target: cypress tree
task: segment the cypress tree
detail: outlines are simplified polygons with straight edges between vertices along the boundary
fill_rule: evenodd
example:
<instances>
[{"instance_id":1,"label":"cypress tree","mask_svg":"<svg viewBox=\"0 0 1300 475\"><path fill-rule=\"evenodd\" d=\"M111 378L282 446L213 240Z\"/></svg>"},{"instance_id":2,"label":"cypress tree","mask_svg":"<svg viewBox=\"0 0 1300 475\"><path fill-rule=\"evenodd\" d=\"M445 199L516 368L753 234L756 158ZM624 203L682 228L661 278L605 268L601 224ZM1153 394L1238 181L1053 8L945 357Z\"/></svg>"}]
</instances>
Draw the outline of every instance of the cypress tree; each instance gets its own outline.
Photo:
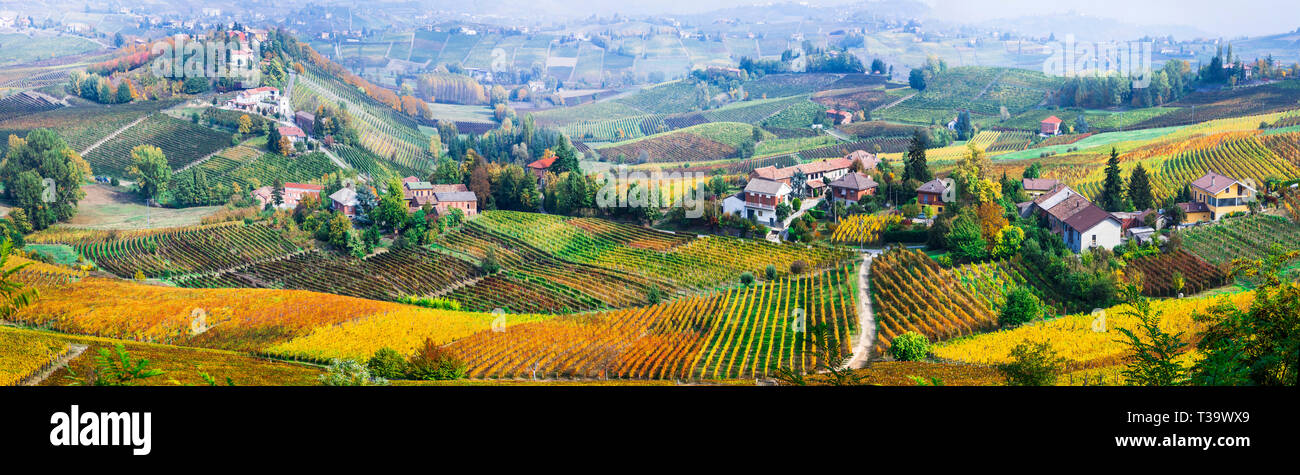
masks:
<instances>
[{"instance_id":1,"label":"cypress tree","mask_svg":"<svg viewBox=\"0 0 1300 475\"><path fill-rule=\"evenodd\" d=\"M1140 163L1133 171L1130 178L1129 183L1128 195L1135 209L1139 211L1148 209L1153 206L1153 198L1148 173Z\"/></svg>"},{"instance_id":2,"label":"cypress tree","mask_svg":"<svg viewBox=\"0 0 1300 475\"><path fill-rule=\"evenodd\" d=\"M1101 204L1104 209L1111 212L1123 211L1125 207L1125 196L1123 180L1121 176L1117 150L1113 147L1106 169L1106 177L1104 182L1104 186L1101 198Z\"/></svg>"}]
</instances>

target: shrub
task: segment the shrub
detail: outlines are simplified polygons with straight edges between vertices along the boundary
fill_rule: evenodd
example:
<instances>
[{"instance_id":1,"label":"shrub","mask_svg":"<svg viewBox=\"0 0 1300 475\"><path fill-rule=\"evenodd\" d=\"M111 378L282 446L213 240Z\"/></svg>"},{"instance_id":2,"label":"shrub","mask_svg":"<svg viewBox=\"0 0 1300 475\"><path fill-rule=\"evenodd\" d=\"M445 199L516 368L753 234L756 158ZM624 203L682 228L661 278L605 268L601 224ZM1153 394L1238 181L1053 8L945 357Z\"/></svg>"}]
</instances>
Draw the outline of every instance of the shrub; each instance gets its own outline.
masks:
<instances>
[{"instance_id":1,"label":"shrub","mask_svg":"<svg viewBox=\"0 0 1300 475\"><path fill-rule=\"evenodd\" d=\"M925 358L929 352L929 342L928 338L918 333L909 331L893 339L891 343L890 352L894 359L901 361L919 361Z\"/></svg>"},{"instance_id":2,"label":"shrub","mask_svg":"<svg viewBox=\"0 0 1300 475\"><path fill-rule=\"evenodd\" d=\"M774 280L776 277L776 269L774 265L769 264L765 270L765 276L767 280Z\"/></svg>"},{"instance_id":3,"label":"shrub","mask_svg":"<svg viewBox=\"0 0 1300 475\"><path fill-rule=\"evenodd\" d=\"M808 264L803 260L794 260L790 266L790 270L791 274L798 275L802 274L808 270Z\"/></svg>"},{"instance_id":4,"label":"shrub","mask_svg":"<svg viewBox=\"0 0 1300 475\"><path fill-rule=\"evenodd\" d=\"M398 379L403 377L407 371L407 363L405 359L402 355L392 348L384 347L374 353L367 363L367 368L371 375L389 379Z\"/></svg>"},{"instance_id":5,"label":"shrub","mask_svg":"<svg viewBox=\"0 0 1300 475\"><path fill-rule=\"evenodd\" d=\"M368 369L355 361L333 359L326 373L321 375L319 379L323 386L359 386L388 385L387 379L372 377Z\"/></svg>"},{"instance_id":6,"label":"shrub","mask_svg":"<svg viewBox=\"0 0 1300 475\"><path fill-rule=\"evenodd\" d=\"M1043 313L1043 306L1038 297L1025 287L1016 287L1007 292L1004 305L999 316L999 325L1005 327L1018 326L1040 317Z\"/></svg>"},{"instance_id":7,"label":"shrub","mask_svg":"<svg viewBox=\"0 0 1300 475\"><path fill-rule=\"evenodd\" d=\"M466 377L468 373L468 365L444 348L436 344L431 339L427 339L418 354L410 360L407 373L408 378L422 380L442 380L461 379Z\"/></svg>"},{"instance_id":8,"label":"shrub","mask_svg":"<svg viewBox=\"0 0 1300 475\"><path fill-rule=\"evenodd\" d=\"M1021 386L1041 386L1054 385L1060 373L1064 370L1067 360L1058 356L1047 342L1035 343L1026 341L1014 346L1010 352L1011 362L998 365L997 370L1002 373L1008 385Z\"/></svg>"},{"instance_id":9,"label":"shrub","mask_svg":"<svg viewBox=\"0 0 1300 475\"><path fill-rule=\"evenodd\" d=\"M749 272L745 272L740 275L740 283L747 286L752 284L755 278L753 274Z\"/></svg>"}]
</instances>

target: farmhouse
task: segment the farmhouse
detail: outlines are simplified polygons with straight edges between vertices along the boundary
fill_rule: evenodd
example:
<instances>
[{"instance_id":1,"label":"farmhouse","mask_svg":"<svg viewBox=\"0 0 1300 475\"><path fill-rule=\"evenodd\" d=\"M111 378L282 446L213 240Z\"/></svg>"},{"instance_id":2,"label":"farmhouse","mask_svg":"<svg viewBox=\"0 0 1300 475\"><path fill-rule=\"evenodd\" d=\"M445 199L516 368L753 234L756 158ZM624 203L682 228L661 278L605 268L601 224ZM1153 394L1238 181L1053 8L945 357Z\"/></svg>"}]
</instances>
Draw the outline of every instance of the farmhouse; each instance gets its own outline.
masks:
<instances>
[{"instance_id":1,"label":"farmhouse","mask_svg":"<svg viewBox=\"0 0 1300 475\"><path fill-rule=\"evenodd\" d=\"M942 198L945 191L945 185L943 181L939 179L934 179L924 184L917 188L917 196L918 204L927 210L927 215L937 215L943 213L944 209L944 202Z\"/></svg>"},{"instance_id":2,"label":"farmhouse","mask_svg":"<svg viewBox=\"0 0 1300 475\"><path fill-rule=\"evenodd\" d=\"M1022 181L1022 188L1029 198L1035 198L1051 190L1057 185L1061 183L1059 180L1052 179L1032 178L1024 178Z\"/></svg>"},{"instance_id":3,"label":"farmhouse","mask_svg":"<svg viewBox=\"0 0 1300 475\"><path fill-rule=\"evenodd\" d=\"M1085 249L1101 248L1112 249L1122 241L1121 224L1115 217L1101 208L1091 203L1087 205L1064 222L1065 226L1063 237L1068 248L1077 253Z\"/></svg>"},{"instance_id":4,"label":"farmhouse","mask_svg":"<svg viewBox=\"0 0 1300 475\"><path fill-rule=\"evenodd\" d=\"M864 151L856 151L843 158L834 158L782 168L777 168L773 166L762 167L752 171L749 176L750 180L760 179L780 182L791 186L793 176L798 172L802 172L805 177L804 189L791 191L799 191L805 194L815 196L814 192L822 189L826 184L847 174L855 159L861 159L866 169L873 169L880 160L874 155Z\"/></svg>"},{"instance_id":5,"label":"farmhouse","mask_svg":"<svg viewBox=\"0 0 1300 475\"><path fill-rule=\"evenodd\" d=\"M419 180L415 177L405 177L403 181L403 193L411 212L417 211L427 204L434 208L435 212L440 215L444 214L455 208L461 209L468 217L477 214L477 196L463 184L432 184L428 182Z\"/></svg>"},{"instance_id":6,"label":"farmhouse","mask_svg":"<svg viewBox=\"0 0 1300 475\"><path fill-rule=\"evenodd\" d=\"M1040 122L1040 133L1046 135L1056 135L1060 133L1061 119L1055 116L1052 116Z\"/></svg>"},{"instance_id":7,"label":"farmhouse","mask_svg":"<svg viewBox=\"0 0 1300 475\"><path fill-rule=\"evenodd\" d=\"M1075 252L1099 247L1112 249L1122 241L1123 233L1123 220L1097 206L1065 185L1058 183L1049 191L1035 198L1025 210L1025 215L1034 214L1045 217L1050 231L1061 236L1068 248Z\"/></svg>"},{"instance_id":8,"label":"farmhouse","mask_svg":"<svg viewBox=\"0 0 1300 475\"><path fill-rule=\"evenodd\" d=\"M293 208L297 206L300 200L308 196L314 196L318 197L324 187L319 185L296 183L285 183L282 194L283 207L289 208Z\"/></svg>"},{"instance_id":9,"label":"farmhouse","mask_svg":"<svg viewBox=\"0 0 1300 475\"><path fill-rule=\"evenodd\" d=\"M306 136L301 128L290 126L281 126L276 128L281 136L289 139L293 143L305 140Z\"/></svg>"},{"instance_id":10,"label":"farmhouse","mask_svg":"<svg viewBox=\"0 0 1300 475\"><path fill-rule=\"evenodd\" d=\"M544 177L547 171L557 158L556 156L551 155L532 162L527 165L527 168L540 180Z\"/></svg>"},{"instance_id":11,"label":"farmhouse","mask_svg":"<svg viewBox=\"0 0 1300 475\"><path fill-rule=\"evenodd\" d=\"M1216 220L1233 213L1249 211L1248 203L1250 196L1257 190L1235 179L1210 171L1191 183L1192 200L1203 204L1208 211L1210 220ZM1188 219L1191 220L1191 213L1188 213Z\"/></svg>"},{"instance_id":12,"label":"farmhouse","mask_svg":"<svg viewBox=\"0 0 1300 475\"><path fill-rule=\"evenodd\" d=\"M341 212L346 216L350 218L355 218L358 204L357 193L351 188L342 188L329 196L332 203L332 209L337 212Z\"/></svg>"},{"instance_id":13,"label":"farmhouse","mask_svg":"<svg viewBox=\"0 0 1300 475\"><path fill-rule=\"evenodd\" d=\"M875 195L878 185L872 178L862 173L855 172L847 174L829 184L832 198L835 202L843 202L848 204L856 203L864 197Z\"/></svg>"},{"instance_id":14,"label":"farmhouse","mask_svg":"<svg viewBox=\"0 0 1300 475\"><path fill-rule=\"evenodd\" d=\"M776 208L779 204L787 202L791 189L789 185L783 182L763 179L755 179L749 181L743 192L744 197L746 217L765 223L771 226L776 224Z\"/></svg>"},{"instance_id":15,"label":"farmhouse","mask_svg":"<svg viewBox=\"0 0 1300 475\"><path fill-rule=\"evenodd\" d=\"M250 192L250 196L258 202L259 208L263 208L268 204L273 202L273 187L268 185L257 188Z\"/></svg>"}]
</instances>

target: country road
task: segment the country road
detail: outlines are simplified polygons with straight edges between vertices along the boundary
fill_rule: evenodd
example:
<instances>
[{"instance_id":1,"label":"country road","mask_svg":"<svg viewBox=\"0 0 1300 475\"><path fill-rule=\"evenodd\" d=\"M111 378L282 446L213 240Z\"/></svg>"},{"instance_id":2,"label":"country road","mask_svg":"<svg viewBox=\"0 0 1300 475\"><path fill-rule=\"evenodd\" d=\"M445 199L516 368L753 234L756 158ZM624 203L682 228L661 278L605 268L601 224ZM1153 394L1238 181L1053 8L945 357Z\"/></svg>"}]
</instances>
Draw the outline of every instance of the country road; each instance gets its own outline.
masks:
<instances>
[{"instance_id":1,"label":"country road","mask_svg":"<svg viewBox=\"0 0 1300 475\"><path fill-rule=\"evenodd\" d=\"M853 369L865 368L870 358L876 335L876 326L873 311L869 301L870 295L869 277L871 263L876 254L868 251L864 256L859 275L859 293L857 301L857 310L860 326L858 342L853 351L853 356L848 364L848 368Z\"/></svg>"}]
</instances>

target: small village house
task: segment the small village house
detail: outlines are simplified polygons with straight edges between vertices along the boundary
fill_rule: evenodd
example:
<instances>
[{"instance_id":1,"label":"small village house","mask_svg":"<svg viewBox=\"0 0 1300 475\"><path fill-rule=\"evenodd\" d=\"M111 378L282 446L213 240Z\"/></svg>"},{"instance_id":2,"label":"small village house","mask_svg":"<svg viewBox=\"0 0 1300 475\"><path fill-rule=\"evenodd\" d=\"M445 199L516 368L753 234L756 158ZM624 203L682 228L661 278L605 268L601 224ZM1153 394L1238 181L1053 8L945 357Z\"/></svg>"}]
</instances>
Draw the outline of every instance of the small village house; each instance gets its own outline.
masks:
<instances>
[{"instance_id":1,"label":"small village house","mask_svg":"<svg viewBox=\"0 0 1300 475\"><path fill-rule=\"evenodd\" d=\"M1046 135L1059 135L1062 120L1055 116L1052 116L1040 122L1040 133Z\"/></svg>"},{"instance_id":2,"label":"small village house","mask_svg":"<svg viewBox=\"0 0 1300 475\"><path fill-rule=\"evenodd\" d=\"M1028 197L1032 199L1052 190L1055 186L1061 183L1060 180L1039 178L1024 178L1022 181L1022 188Z\"/></svg>"},{"instance_id":3,"label":"small village house","mask_svg":"<svg viewBox=\"0 0 1300 475\"><path fill-rule=\"evenodd\" d=\"M872 196L876 194L878 185L871 177L861 173L854 172L845 175L834 181L829 184L832 199L836 202L842 202L848 204L856 203L863 198L867 196Z\"/></svg>"},{"instance_id":4,"label":"small village house","mask_svg":"<svg viewBox=\"0 0 1300 475\"><path fill-rule=\"evenodd\" d=\"M282 193L283 208L295 208L301 200L308 196L313 196L318 197L323 190L323 186L319 185L298 183L285 183Z\"/></svg>"},{"instance_id":5,"label":"small village house","mask_svg":"<svg viewBox=\"0 0 1300 475\"><path fill-rule=\"evenodd\" d=\"M301 128L290 126L278 126L278 131L281 136L289 139L291 143L297 143L306 140L306 135Z\"/></svg>"},{"instance_id":6,"label":"small village house","mask_svg":"<svg viewBox=\"0 0 1300 475\"><path fill-rule=\"evenodd\" d=\"M776 225L776 207L782 203L787 203L791 189L789 185L782 182L763 179L755 179L749 181L743 192L746 217L771 226Z\"/></svg>"},{"instance_id":7,"label":"small village house","mask_svg":"<svg viewBox=\"0 0 1300 475\"><path fill-rule=\"evenodd\" d=\"M546 173L557 158L556 156L552 155L533 161L527 165L528 170L536 176L538 180L542 180Z\"/></svg>"},{"instance_id":8,"label":"small village house","mask_svg":"<svg viewBox=\"0 0 1300 475\"><path fill-rule=\"evenodd\" d=\"M923 184L917 188L917 202L924 209L926 214L930 216L935 216L944 212L945 204L942 198L945 190L945 186L943 181L939 179L935 179Z\"/></svg>"},{"instance_id":9,"label":"small village house","mask_svg":"<svg viewBox=\"0 0 1300 475\"><path fill-rule=\"evenodd\" d=\"M1235 179L1215 172L1210 171L1191 183L1190 188L1192 196L1192 201L1202 203L1209 214L1208 220L1217 220L1232 213L1245 212L1249 210L1248 199L1257 190ZM1188 222L1196 222L1191 220L1192 213L1188 213Z\"/></svg>"},{"instance_id":10,"label":"small village house","mask_svg":"<svg viewBox=\"0 0 1300 475\"><path fill-rule=\"evenodd\" d=\"M358 203L357 194L354 189L345 187L335 192L329 196L332 202L331 206L332 210L339 212L350 218L355 218L357 214L357 209Z\"/></svg>"}]
</instances>

